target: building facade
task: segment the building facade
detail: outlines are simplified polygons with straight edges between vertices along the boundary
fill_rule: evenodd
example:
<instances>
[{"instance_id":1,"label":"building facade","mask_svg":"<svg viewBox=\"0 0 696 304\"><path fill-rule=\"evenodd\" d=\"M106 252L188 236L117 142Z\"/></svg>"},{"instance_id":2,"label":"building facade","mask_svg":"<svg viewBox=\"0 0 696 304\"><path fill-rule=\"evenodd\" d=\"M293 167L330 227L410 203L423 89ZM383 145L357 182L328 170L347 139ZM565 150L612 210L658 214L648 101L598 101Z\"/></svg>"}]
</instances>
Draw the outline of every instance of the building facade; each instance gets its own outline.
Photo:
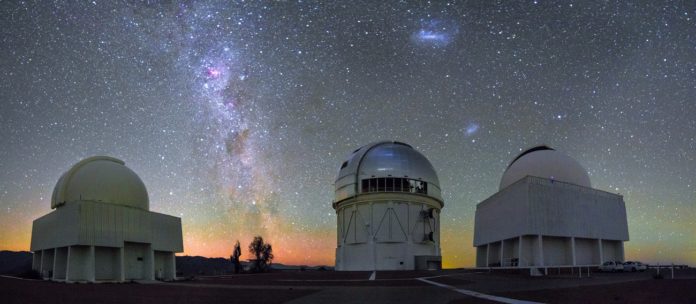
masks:
<instances>
[{"instance_id":1,"label":"building facade","mask_svg":"<svg viewBox=\"0 0 696 304\"><path fill-rule=\"evenodd\" d=\"M409 145L401 142L386 141L369 144L355 150L341 166L335 184L335 199L332 204L338 217L337 230L336 270L396 270L441 269L440 237L440 212L444 205L437 175L432 165L424 156Z\"/></svg>"},{"instance_id":2,"label":"building facade","mask_svg":"<svg viewBox=\"0 0 696 304\"><path fill-rule=\"evenodd\" d=\"M80 161L62 175L54 189L51 201L52 212L35 220L32 227L31 250L34 254L32 267L47 279L71 282L95 282L100 281L117 282L135 280L174 280L176 275L175 253L184 251L180 218L149 211L149 197L146 189L139 177L120 160L111 157L97 156Z\"/></svg>"},{"instance_id":3,"label":"building facade","mask_svg":"<svg viewBox=\"0 0 696 304\"><path fill-rule=\"evenodd\" d=\"M588 173L578 162L566 155L545 146L539 146L525 151L511 162L501 180L499 191L476 206L474 244L476 248L476 267L523 267L540 269L563 266L597 266L606 261L624 261L624 242L629 240L625 204L622 196L592 188Z\"/></svg>"}]
</instances>

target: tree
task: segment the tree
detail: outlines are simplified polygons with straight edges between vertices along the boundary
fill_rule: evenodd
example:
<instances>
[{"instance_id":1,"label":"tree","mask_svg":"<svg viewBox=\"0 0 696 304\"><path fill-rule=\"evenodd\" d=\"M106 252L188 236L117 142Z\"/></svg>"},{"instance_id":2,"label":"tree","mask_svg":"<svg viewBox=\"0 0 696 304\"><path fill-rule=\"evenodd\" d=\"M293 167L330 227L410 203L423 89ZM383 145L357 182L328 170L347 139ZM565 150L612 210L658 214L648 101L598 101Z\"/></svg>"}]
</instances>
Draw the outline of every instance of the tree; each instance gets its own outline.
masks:
<instances>
[{"instance_id":1,"label":"tree","mask_svg":"<svg viewBox=\"0 0 696 304\"><path fill-rule=\"evenodd\" d=\"M250 243L249 248L250 253L256 258L254 262L254 271L264 271L268 265L270 265L274 257L271 244L265 243L261 236L255 236L253 241Z\"/></svg>"},{"instance_id":2,"label":"tree","mask_svg":"<svg viewBox=\"0 0 696 304\"><path fill-rule=\"evenodd\" d=\"M271 244L265 244L264 247L264 249L261 256L261 260L265 262L263 262L264 267L271 264L272 260L273 260L274 256L272 252L272 248Z\"/></svg>"},{"instance_id":3,"label":"tree","mask_svg":"<svg viewBox=\"0 0 696 304\"><path fill-rule=\"evenodd\" d=\"M239 273L240 265L239 259L241 255L241 249L240 242L237 240L234 246L233 252L231 256L230 257L231 262L234 264L234 270L235 274Z\"/></svg>"}]
</instances>

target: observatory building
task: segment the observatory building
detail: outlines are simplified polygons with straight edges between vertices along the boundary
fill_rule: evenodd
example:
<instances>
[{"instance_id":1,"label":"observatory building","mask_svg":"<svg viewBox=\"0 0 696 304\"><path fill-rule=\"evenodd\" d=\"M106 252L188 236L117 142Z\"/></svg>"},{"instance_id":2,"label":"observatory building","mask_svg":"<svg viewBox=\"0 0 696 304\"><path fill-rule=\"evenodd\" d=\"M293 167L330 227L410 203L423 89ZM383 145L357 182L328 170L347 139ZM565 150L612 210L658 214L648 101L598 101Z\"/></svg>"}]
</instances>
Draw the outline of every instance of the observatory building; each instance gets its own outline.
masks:
<instances>
[{"instance_id":1,"label":"observatory building","mask_svg":"<svg viewBox=\"0 0 696 304\"><path fill-rule=\"evenodd\" d=\"M147 191L141 179L120 160L111 157L97 156L82 160L62 175L54 189L51 201L52 212L35 220L32 227L31 248L33 254L33 269L40 272L44 278L66 282L83 281L91 282L102 281L152 280L156 279L171 280L176 276L175 253L183 251L181 222L180 218L149 211L149 200Z\"/></svg>"},{"instance_id":2,"label":"observatory building","mask_svg":"<svg viewBox=\"0 0 696 304\"><path fill-rule=\"evenodd\" d=\"M332 205L337 214L337 231L336 270L396 270L441 269L440 237L440 212L444 205L437 175L433 167L426 157L407 144L399 142L386 141L369 144L353 151L341 166L335 184L335 199Z\"/></svg>"},{"instance_id":3,"label":"observatory building","mask_svg":"<svg viewBox=\"0 0 696 304\"><path fill-rule=\"evenodd\" d=\"M529 268L532 273L548 267L573 266L597 266L606 261L624 260L624 242L629 240L625 204L622 196L592 188L587 171L573 158L546 146L538 146L523 152L512 161L503 175L498 192L476 206L474 244L476 248L476 267L518 267Z\"/></svg>"}]
</instances>

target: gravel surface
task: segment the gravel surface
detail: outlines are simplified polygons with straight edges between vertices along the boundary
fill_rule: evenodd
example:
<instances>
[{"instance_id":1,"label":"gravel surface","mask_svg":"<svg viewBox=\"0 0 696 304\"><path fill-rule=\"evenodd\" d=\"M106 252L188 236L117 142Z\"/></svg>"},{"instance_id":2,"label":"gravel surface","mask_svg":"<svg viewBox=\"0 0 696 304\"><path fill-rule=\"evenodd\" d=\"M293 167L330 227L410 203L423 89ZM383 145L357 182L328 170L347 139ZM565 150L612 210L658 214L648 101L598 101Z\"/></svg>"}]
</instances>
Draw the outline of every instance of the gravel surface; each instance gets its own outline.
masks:
<instances>
[{"instance_id":1,"label":"gravel surface","mask_svg":"<svg viewBox=\"0 0 696 304\"><path fill-rule=\"evenodd\" d=\"M515 299L550 303L683 303L696 304L696 280L690 279L678 279L676 280L651 280L579 287L532 291L504 293L500 293L496 295ZM466 303L466 301L462 301L458 303Z\"/></svg>"},{"instance_id":2,"label":"gravel surface","mask_svg":"<svg viewBox=\"0 0 696 304\"><path fill-rule=\"evenodd\" d=\"M675 279L653 280L653 270L641 273L593 273L591 277L578 278L572 275L551 275L543 277L530 277L525 275L466 270L378 272L375 280L368 280L372 272L296 271L201 277L191 280L169 283L137 284L133 283L75 284L7 278L0 276L0 303L152 303L156 302L179 303L325 303L333 304L350 303L493 303L484 299L472 297L472 292L513 299L552 303L691 303L696 304L696 269L675 271Z\"/></svg>"},{"instance_id":3,"label":"gravel surface","mask_svg":"<svg viewBox=\"0 0 696 304\"><path fill-rule=\"evenodd\" d=\"M7 304L14 303L116 303L253 303L283 303L299 297L305 296L317 291L304 289L300 290L294 289L281 290L277 289L254 289L200 288L180 286L173 284L147 284L143 285L130 283L116 284L73 284L39 281L32 281L4 278L0 277L0 302Z\"/></svg>"}]
</instances>

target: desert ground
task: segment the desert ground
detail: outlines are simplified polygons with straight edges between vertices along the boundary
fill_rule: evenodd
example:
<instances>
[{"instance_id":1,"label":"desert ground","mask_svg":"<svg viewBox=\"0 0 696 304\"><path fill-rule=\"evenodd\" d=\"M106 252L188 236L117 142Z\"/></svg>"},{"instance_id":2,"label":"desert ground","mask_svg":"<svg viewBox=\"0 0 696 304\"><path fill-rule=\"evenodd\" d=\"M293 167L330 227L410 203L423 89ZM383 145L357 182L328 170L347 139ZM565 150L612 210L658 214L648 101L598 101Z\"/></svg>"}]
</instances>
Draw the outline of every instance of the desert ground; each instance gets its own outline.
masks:
<instances>
[{"instance_id":1,"label":"desert ground","mask_svg":"<svg viewBox=\"0 0 696 304\"><path fill-rule=\"evenodd\" d=\"M633 273L591 273L589 278L585 272L581 278L575 273L554 274L551 270L548 276L538 277L516 274L490 272L483 270L461 270L390 272L377 272L373 281L369 272L299 271L213 276L203 276L176 282L100 283L64 283L21 279L10 277L0 277L0 293L3 303L151 303L155 302L180 303L432 303L522 303L526 301L549 303L696 303L696 269L675 270L675 277L671 280L671 272L663 270L664 279L653 279L655 270Z\"/></svg>"}]
</instances>

